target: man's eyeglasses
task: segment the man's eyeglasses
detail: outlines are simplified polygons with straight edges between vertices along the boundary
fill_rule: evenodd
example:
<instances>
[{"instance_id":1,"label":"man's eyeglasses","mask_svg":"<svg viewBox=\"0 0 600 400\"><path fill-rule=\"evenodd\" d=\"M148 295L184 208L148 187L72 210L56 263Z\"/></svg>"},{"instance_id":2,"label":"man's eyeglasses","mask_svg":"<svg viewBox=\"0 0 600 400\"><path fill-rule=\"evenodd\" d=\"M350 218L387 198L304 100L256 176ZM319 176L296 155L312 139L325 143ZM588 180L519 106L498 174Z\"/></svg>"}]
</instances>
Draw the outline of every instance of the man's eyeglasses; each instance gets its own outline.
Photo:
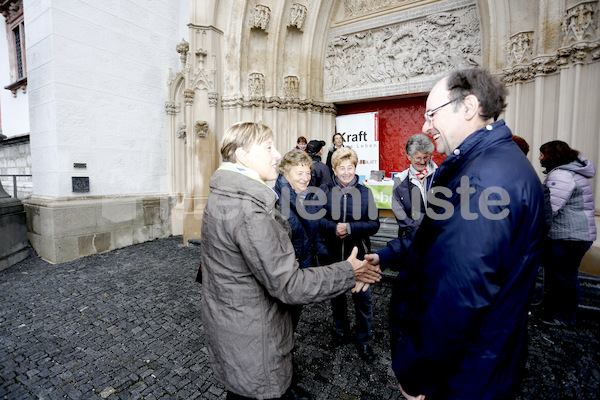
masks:
<instances>
[{"instance_id":1,"label":"man's eyeglasses","mask_svg":"<svg viewBox=\"0 0 600 400\"><path fill-rule=\"evenodd\" d=\"M460 98L455 98L455 99L448 102L432 110L427 111L424 115L427 123L431 124L434 114L444 107L458 100Z\"/></svg>"}]
</instances>

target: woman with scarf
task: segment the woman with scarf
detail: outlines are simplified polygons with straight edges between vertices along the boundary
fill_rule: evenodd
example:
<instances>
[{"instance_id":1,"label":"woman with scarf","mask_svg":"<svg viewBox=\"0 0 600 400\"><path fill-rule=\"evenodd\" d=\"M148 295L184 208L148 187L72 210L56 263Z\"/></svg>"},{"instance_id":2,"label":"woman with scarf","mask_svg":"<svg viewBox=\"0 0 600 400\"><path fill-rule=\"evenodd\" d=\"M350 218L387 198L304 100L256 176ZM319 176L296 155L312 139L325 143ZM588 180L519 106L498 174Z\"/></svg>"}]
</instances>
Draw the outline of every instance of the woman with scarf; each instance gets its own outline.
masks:
<instances>
[{"instance_id":1,"label":"woman with scarf","mask_svg":"<svg viewBox=\"0 0 600 400\"><path fill-rule=\"evenodd\" d=\"M326 185L322 185L321 189L327 194L326 211L325 217L320 220L319 229L322 239L327 251L327 262L333 262L346 259L353 247L358 247L359 258L371 252L370 236L376 234L379 228L378 210L375 204L374 198L370 189L358 183L358 177L355 172L358 161L358 157L355 151L347 146L336 151L332 157L332 165L334 173L333 181ZM372 335L371 330L373 318L371 295L371 289L352 294L356 313L356 344L359 355L364 360L370 363L375 359L371 346ZM348 341L350 332L347 310L346 293L333 298L331 303L335 329L333 336L332 345L337 346Z\"/></svg>"},{"instance_id":2,"label":"woman with scarf","mask_svg":"<svg viewBox=\"0 0 600 400\"><path fill-rule=\"evenodd\" d=\"M573 327L576 322L576 312L581 296L581 291L578 275L578 270L583 257L597 236L594 218L594 208L593 193L589 180L595 176L595 167L590 161L579 156L579 151L573 149L563 141L556 140L543 144L540 148L539 160L547 175L544 184L549 188L552 213L552 224L543 246L541 263L544 267L546 283L543 305L544 309L542 321L549 325L561 327Z\"/></svg>"},{"instance_id":3,"label":"woman with scarf","mask_svg":"<svg viewBox=\"0 0 600 400\"><path fill-rule=\"evenodd\" d=\"M355 287L357 281L371 283L379 280L379 274L357 259L355 249L348 259L335 264L316 268L300 268L290 238L289 226L277 207L277 194L264 182L277 179L277 164L281 157L275 146L273 130L261 123L238 122L226 131L222 140L221 153L224 162L211 177L209 194L203 216L201 232L202 290L202 318L210 363L215 376L227 389L227 400L242 399L308 399L312 397L292 383L292 350L294 346L292 319L290 306L326 300Z\"/></svg>"},{"instance_id":4,"label":"woman with scarf","mask_svg":"<svg viewBox=\"0 0 600 400\"><path fill-rule=\"evenodd\" d=\"M429 137L424 134L415 134L408 139L406 146L406 151L410 164L409 168L405 170L395 177L392 202L392 210L395 216L399 226L398 237L402 237L411 236L417 229L426 212L427 202L427 193L430 188L437 165L431 159L431 154L434 150L434 146Z\"/></svg>"},{"instance_id":5,"label":"woman with scarf","mask_svg":"<svg viewBox=\"0 0 600 400\"><path fill-rule=\"evenodd\" d=\"M311 200L313 196L308 194L307 188L311 180L312 159L304 150L291 150L283 156L278 167L279 174L273 190L278 194L281 212L288 221L292 232L292 242L297 260L300 268L304 269L317 264L313 261L318 253L317 246L323 246L318 235L318 229L319 223L316 214L319 210L316 206L305 205L305 199ZM298 305L292 308L293 325L295 329L299 320L302 306Z\"/></svg>"}]
</instances>

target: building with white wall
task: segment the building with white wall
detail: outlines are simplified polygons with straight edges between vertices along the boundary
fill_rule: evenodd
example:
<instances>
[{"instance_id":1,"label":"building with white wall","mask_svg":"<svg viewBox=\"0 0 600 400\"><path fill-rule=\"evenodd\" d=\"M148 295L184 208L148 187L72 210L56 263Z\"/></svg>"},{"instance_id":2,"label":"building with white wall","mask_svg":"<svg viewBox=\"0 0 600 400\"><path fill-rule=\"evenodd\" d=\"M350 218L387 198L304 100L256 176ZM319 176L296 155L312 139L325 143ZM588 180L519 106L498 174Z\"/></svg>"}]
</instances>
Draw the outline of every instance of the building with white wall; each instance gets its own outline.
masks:
<instances>
[{"instance_id":1,"label":"building with white wall","mask_svg":"<svg viewBox=\"0 0 600 400\"><path fill-rule=\"evenodd\" d=\"M179 0L123 0L118 2L23 0L26 36L27 90L29 121L33 194L27 202L30 242L43 258L58 262L171 234L183 234L184 240L198 236L210 177L220 162L218 143L228 125L241 120L263 120L274 129L279 148L291 149L300 131L315 139L329 140L335 129L335 117L340 106L425 96L435 81L455 67L482 66L503 79L510 91L505 119L514 132L528 141L531 147L530 159L542 178L538 158L541 143L561 138L600 166L600 13L598 0ZM600 211L600 188L595 177L596 206ZM3 97L2 126L8 118Z\"/></svg>"}]
</instances>

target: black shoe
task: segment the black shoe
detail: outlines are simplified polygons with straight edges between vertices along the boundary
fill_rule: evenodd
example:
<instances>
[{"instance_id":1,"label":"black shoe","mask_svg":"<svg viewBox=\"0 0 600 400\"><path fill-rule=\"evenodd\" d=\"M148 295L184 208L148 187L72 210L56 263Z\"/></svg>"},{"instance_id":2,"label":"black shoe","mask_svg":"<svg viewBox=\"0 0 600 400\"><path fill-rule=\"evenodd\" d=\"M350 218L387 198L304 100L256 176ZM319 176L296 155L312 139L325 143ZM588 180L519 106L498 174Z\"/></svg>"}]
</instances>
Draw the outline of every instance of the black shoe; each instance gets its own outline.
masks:
<instances>
[{"instance_id":1,"label":"black shoe","mask_svg":"<svg viewBox=\"0 0 600 400\"><path fill-rule=\"evenodd\" d=\"M332 334L331 346L334 348L338 347L349 342L349 334L343 331L342 332L335 330L334 330Z\"/></svg>"},{"instance_id":2,"label":"black shoe","mask_svg":"<svg viewBox=\"0 0 600 400\"><path fill-rule=\"evenodd\" d=\"M542 317L541 322L546 325L561 328L570 328L572 324L568 324L561 320L557 318L549 318L547 319Z\"/></svg>"},{"instance_id":3,"label":"black shoe","mask_svg":"<svg viewBox=\"0 0 600 400\"><path fill-rule=\"evenodd\" d=\"M294 385L291 385L286 392L282 398L282 399L287 400L312 400L312 396L306 391L298 386Z\"/></svg>"},{"instance_id":4,"label":"black shoe","mask_svg":"<svg viewBox=\"0 0 600 400\"><path fill-rule=\"evenodd\" d=\"M357 344L357 350L361 359L368 363L372 363L375 359L375 356L373 352L372 348L370 344Z\"/></svg>"}]
</instances>

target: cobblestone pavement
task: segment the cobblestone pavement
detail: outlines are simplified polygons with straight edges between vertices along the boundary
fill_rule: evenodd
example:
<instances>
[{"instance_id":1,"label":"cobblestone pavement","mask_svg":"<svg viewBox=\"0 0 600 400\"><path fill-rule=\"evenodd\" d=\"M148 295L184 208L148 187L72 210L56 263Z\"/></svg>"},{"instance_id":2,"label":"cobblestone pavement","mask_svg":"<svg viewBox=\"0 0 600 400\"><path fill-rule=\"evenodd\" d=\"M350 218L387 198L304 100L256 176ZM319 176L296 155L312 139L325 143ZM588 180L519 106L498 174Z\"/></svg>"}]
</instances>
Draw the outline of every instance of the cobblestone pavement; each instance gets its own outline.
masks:
<instances>
[{"instance_id":1,"label":"cobblestone pavement","mask_svg":"<svg viewBox=\"0 0 600 400\"><path fill-rule=\"evenodd\" d=\"M225 399L223 386L214 379L207 359L200 313L201 285L194 282L200 249L181 245L181 236L142 244L57 265L51 265L33 255L24 261L0 273L0 399ZM296 336L295 369L300 385L312 393L316 399L401 399L390 365L387 325L387 310L391 286L388 280L374 287L374 349L378 359L371 365L361 364L352 343L333 350L329 346L331 323L329 302L305 306ZM541 327L534 321L530 322L531 344L526 376L519 399L597 399L600 388L598 313L585 309L580 315L576 331Z\"/></svg>"}]
</instances>

